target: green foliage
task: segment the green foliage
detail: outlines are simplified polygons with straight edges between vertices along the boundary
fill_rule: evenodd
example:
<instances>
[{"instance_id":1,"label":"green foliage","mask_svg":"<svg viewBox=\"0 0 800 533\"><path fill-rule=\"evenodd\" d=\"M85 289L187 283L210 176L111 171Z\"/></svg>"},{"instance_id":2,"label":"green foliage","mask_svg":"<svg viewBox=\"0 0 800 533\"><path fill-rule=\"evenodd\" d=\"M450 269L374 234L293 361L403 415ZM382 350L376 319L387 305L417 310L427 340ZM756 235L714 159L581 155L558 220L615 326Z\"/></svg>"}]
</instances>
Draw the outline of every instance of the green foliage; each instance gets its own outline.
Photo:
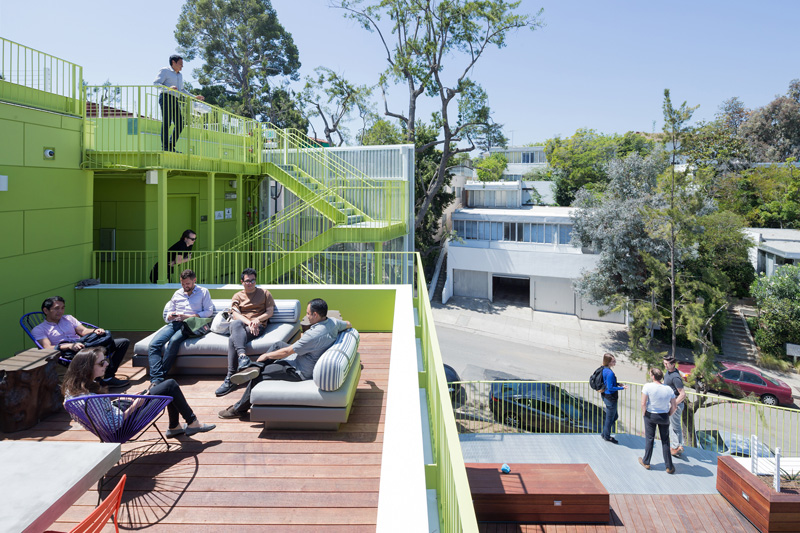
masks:
<instances>
[{"instance_id":1,"label":"green foliage","mask_svg":"<svg viewBox=\"0 0 800 533\"><path fill-rule=\"evenodd\" d=\"M296 79L300 65L299 54L291 36L279 22L270 0L187 0L181 11L175 31L175 37L185 58L190 61L199 55L205 63L194 73L203 86L220 86L236 94L238 98L230 101L238 106L232 111L254 119L263 112L258 103L270 95L270 81L272 77L285 76Z\"/></svg>"},{"instance_id":2,"label":"green foliage","mask_svg":"<svg viewBox=\"0 0 800 533\"><path fill-rule=\"evenodd\" d=\"M342 123L350 117L355 110L369 108L373 89L365 85L357 86L345 79L338 73L326 67L319 67L315 69L315 76L307 76L305 86L300 95L300 102L308 111L308 115L312 117L317 116L323 121L325 138L331 146L341 146L345 141L347 132ZM333 138L334 134L338 136L338 143L334 142Z\"/></svg>"},{"instance_id":3,"label":"green foliage","mask_svg":"<svg viewBox=\"0 0 800 533\"><path fill-rule=\"evenodd\" d=\"M702 268L708 268L718 274L717 286L725 293L740 297L748 296L750 287L755 277L755 272L749 259L748 252L753 243L744 232L745 223L743 218L729 211L718 211L699 218L698 222L702 229L698 236L698 265Z\"/></svg>"},{"instance_id":4,"label":"green foliage","mask_svg":"<svg viewBox=\"0 0 800 533\"><path fill-rule=\"evenodd\" d=\"M785 343L800 344L800 266L794 265L785 265L776 269L775 273L769 277L762 274L752 285L751 294L756 300L759 310L759 326L754 339L763 353L777 357L783 357L785 353Z\"/></svg>"},{"instance_id":5,"label":"green foliage","mask_svg":"<svg viewBox=\"0 0 800 533\"><path fill-rule=\"evenodd\" d=\"M378 119L362 134L361 144L365 146L372 145L383 145L402 144L406 141L401 128L385 119Z\"/></svg>"},{"instance_id":6,"label":"green foliage","mask_svg":"<svg viewBox=\"0 0 800 533\"><path fill-rule=\"evenodd\" d=\"M439 166L426 186L417 192L415 226L418 232L425 226L432 210L440 210L443 206L435 205L443 187L449 179L446 169L454 155L475 149L474 140L492 124L486 91L467 77L488 48L504 48L508 33L520 28L537 28L542 25L537 15L518 13L521 1L489 0L443 0L435 2L416 0L338 0L334 3L368 31L377 33L387 58L387 68L381 75L379 84L384 94L392 84L398 84L408 91L408 108L394 112L386 106L385 115L398 119L404 125L407 141L415 143L418 156L433 145L441 145L442 155ZM426 143L420 143L417 131L417 106L420 98L435 99L433 118L436 135ZM469 141L469 146L457 145L463 140ZM452 107L455 102L458 107L457 113Z\"/></svg>"},{"instance_id":7,"label":"green foliage","mask_svg":"<svg viewBox=\"0 0 800 533\"><path fill-rule=\"evenodd\" d=\"M800 158L800 96L798 80L793 80L786 95L778 97L764 107L752 111L746 121L741 124L740 130L741 134L747 141L757 161L762 162L784 162L790 157Z\"/></svg>"},{"instance_id":8,"label":"green foliage","mask_svg":"<svg viewBox=\"0 0 800 533\"><path fill-rule=\"evenodd\" d=\"M545 144L545 151L551 175L556 182L555 197L557 204L563 206L571 205L578 190L583 187L601 192L608 180L607 165L614 158L623 159L632 153L645 156L653 150L654 143L642 136L629 132L624 135L605 135L589 129L579 129L573 136L565 139L557 138L548 140Z\"/></svg>"},{"instance_id":9,"label":"green foliage","mask_svg":"<svg viewBox=\"0 0 800 533\"><path fill-rule=\"evenodd\" d=\"M794 166L794 162L791 158L786 166L773 165L749 169L725 174L716 195L722 208L727 209L744 217L749 227L800 228L800 171Z\"/></svg>"},{"instance_id":10,"label":"green foliage","mask_svg":"<svg viewBox=\"0 0 800 533\"><path fill-rule=\"evenodd\" d=\"M507 168L508 160L502 153L493 153L489 157L476 161L473 166L477 172L478 179L485 182L494 181L499 181L502 177L503 171Z\"/></svg>"}]
</instances>

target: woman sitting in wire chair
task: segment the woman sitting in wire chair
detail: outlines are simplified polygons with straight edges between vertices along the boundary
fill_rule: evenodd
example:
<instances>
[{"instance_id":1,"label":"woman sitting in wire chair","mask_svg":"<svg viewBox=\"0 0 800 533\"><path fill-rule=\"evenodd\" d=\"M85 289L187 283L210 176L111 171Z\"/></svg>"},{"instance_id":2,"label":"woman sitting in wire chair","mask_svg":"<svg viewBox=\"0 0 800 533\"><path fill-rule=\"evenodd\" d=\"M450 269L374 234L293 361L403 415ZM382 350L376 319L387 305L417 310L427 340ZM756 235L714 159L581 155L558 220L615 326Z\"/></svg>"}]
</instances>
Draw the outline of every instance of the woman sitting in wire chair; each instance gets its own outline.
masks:
<instances>
[{"instance_id":1,"label":"woman sitting in wire chair","mask_svg":"<svg viewBox=\"0 0 800 533\"><path fill-rule=\"evenodd\" d=\"M62 386L66 401L76 397L106 393L106 388L96 381L103 376L108 362L104 347L94 347L81 350L76 354L67 370ZM167 406L169 426L166 436L171 439L185 433L188 437L200 432L206 432L215 428L215 424L201 424L187 402L177 382L173 379L168 379L153 386L142 394L172 397L172 401ZM105 408L106 424L111 428L121 427L126 419L142 406L145 399L141 398L131 401L117 401L105 397L107 404ZM179 413L187 423L182 426L179 420Z\"/></svg>"}]
</instances>

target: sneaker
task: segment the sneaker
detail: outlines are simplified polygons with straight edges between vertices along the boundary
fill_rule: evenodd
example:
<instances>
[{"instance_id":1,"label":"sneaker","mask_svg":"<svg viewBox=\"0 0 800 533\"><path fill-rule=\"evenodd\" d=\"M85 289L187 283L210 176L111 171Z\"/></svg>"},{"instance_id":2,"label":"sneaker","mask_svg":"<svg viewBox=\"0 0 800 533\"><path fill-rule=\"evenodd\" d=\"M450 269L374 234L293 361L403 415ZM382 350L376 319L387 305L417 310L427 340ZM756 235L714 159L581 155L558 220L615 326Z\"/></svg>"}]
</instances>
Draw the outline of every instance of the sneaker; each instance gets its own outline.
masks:
<instances>
[{"instance_id":1,"label":"sneaker","mask_svg":"<svg viewBox=\"0 0 800 533\"><path fill-rule=\"evenodd\" d=\"M177 428L173 429L168 429L166 432L166 437L169 438L175 438L180 435L185 433L184 432L184 426L179 425Z\"/></svg>"},{"instance_id":2,"label":"sneaker","mask_svg":"<svg viewBox=\"0 0 800 533\"><path fill-rule=\"evenodd\" d=\"M261 370L257 367L253 366L240 371L235 374L231 376L230 380L233 384L237 385L241 385L250 381L258 376Z\"/></svg>"},{"instance_id":3,"label":"sneaker","mask_svg":"<svg viewBox=\"0 0 800 533\"><path fill-rule=\"evenodd\" d=\"M650 466L649 464L645 464L642 458L640 457L638 460L641 465L647 470L650 470Z\"/></svg>"},{"instance_id":4,"label":"sneaker","mask_svg":"<svg viewBox=\"0 0 800 533\"><path fill-rule=\"evenodd\" d=\"M232 405L227 408L223 410L218 413L219 418L225 419L229 419L240 418L246 415L248 411L240 412L235 409L235 405Z\"/></svg>"},{"instance_id":5,"label":"sneaker","mask_svg":"<svg viewBox=\"0 0 800 533\"><path fill-rule=\"evenodd\" d=\"M226 378L221 386L214 392L217 397L223 396L233 391L236 387L233 383L232 385L230 378Z\"/></svg>"},{"instance_id":6,"label":"sneaker","mask_svg":"<svg viewBox=\"0 0 800 533\"><path fill-rule=\"evenodd\" d=\"M216 427L215 424L203 424L203 425L196 427L185 426L185 432L186 436L191 436L201 432L207 432L214 429Z\"/></svg>"},{"instance_id":7,"label":"sneaker","mask_svg":"<svg viewBox=\"0 0 800 533\"><path fill-rule=\"evenodd\" d=\"M251 366L252 362L248 356L244 354L239 354L238 359L238 366L237 371L240 372Z\"/></svg>"},{"instance_id":8,"label":"sneaker","mask_svg":"<svg viewBox=\"0 0 800 533\"><path fill-rule=\"evenodd\" d=\"M122 380L115 377L105 378L101 381L103 385L111 389L123 388L129 386L129 380Z\"/></svg>"}]
</instances>

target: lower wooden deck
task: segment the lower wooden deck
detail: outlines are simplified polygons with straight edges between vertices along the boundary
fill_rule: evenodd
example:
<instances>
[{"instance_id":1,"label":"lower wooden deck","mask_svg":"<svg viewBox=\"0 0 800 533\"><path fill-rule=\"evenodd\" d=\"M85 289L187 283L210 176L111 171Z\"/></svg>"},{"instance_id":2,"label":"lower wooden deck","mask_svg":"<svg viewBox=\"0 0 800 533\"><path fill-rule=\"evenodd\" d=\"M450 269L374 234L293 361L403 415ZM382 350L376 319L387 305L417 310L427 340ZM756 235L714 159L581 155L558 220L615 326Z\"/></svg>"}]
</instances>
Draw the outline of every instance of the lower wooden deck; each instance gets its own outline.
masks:
<instances>
[{"instance_id":1,"label":"lower wooden deck","mask_svg":"<svg viewBox=\"0 0 800 533\"><path fill-rule=\"evenodd\" d=\"M175 444L168 452L164 445L146 441L124 444L121 463L110 473L113 477L104 490L104 494L115 485L120 470L128 476L122 500L120 528L172 533L216 531L259 532L277 531L290 533L312 531L352 532L375 531L383 441L383 429L391 344L391 333L364 333L359 347L364 367L348 423L341 426L338 432L264 431L262 423L219 419L217 413L237 400L240 395L236 391L222 398L215 397L214 392L221 382L221 377L178 376L177 380L200 421L218 424L212 432L169 440ZM8 439L79 441L95 441L95 437L72 422L66 413L51 416L30 430L1 436ZM97 502L97 491L89 491L50 528L67 531L91 512ZM128 361L117 374L132 378L133 384L128 391L136 392L146 387L146 370L132 367ZM163 432L167 427L166 416L157 423ZM156 431L150 431L143 439L157 437Z\"/></svg>"},{"instance_id":2,"label":"lower wooden deck","mask_svg":"<svg viewBox=\"0 0 800 533\"><path fill-rule=\"evenodd\" d=\"M680 532L703 533L749 533L759 531L750 523L720 495L705 494L679 495L634 495L612 494L610 498L611 510L611 522L607 524L590 524L574 525L552 524L522 524L483 522L479 524L480 533L661 533Z\"/></svg>"}]
</instances>

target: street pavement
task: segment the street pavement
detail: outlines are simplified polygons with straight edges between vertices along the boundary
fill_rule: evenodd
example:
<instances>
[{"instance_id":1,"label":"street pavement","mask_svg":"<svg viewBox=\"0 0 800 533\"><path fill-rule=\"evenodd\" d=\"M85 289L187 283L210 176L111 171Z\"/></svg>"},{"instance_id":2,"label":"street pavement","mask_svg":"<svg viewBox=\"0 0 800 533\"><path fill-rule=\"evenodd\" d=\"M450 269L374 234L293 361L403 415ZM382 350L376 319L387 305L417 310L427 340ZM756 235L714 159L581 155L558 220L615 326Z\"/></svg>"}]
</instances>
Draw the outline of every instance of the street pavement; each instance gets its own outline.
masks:
<instances>
[{"instance_id":1,"label":"street pavement","mask_svg":"<svg viewBox=\"0 0 800 533\"><path fill-rule=\"evenodd\" d=\"M506 378L564 380L588 379L594 369L600 365L604 352L615 353L618 361L615 370L620 381L646 383L645 369L628 360L627 329L625 325L578 319L576 316L534 311L529 307L471 298L453 297L445 304L434 302L432 308L444 361L454 367L463 380L499 379ZM783 380L793 388L795 397L800 398L800 378L794 373L780 373L762 370L766 374Z\"/></svg>"}]
</instances>

